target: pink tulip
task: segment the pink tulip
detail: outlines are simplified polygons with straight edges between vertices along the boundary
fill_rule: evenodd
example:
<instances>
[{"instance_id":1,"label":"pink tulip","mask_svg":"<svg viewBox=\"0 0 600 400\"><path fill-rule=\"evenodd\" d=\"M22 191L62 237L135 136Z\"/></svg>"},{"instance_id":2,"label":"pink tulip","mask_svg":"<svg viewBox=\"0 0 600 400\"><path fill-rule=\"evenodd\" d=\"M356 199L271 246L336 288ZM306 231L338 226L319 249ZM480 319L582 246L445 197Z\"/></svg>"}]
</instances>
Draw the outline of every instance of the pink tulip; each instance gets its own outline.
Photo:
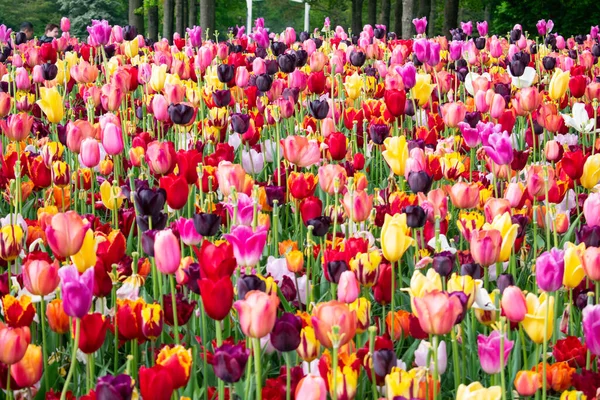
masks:
<instances>
[{"instance_id":1,"label":"pink tulip","mask_svg":"<svg viewBox=\"0 0 600 400\"><path fill-rule=\"evenodd\" d=\"M443 335L449 333L455 324L459 315L463 312L463 307L461 301L458 296L450 296L448 293L435 290L427 293L421 298L415 297L414 300L416 312L421 328L427 333L435 335Z\"/></svg>"},{"instance_id":2,"label":"pink tulip","mask_svg":"<svg viewBox=\"0 0 600 400\"><path fill-rule=\"evenodd\" d=\"M291 135L282 141L284 156L286 160L300 168L312 166L320 161L320 150L318 142L315 140L309 140L306 136Z\"/></svg>"},{"instance_id":3,"label":"pink tulip","mask_svg":"<svg viewBox=\"0 0 600 400\"><path fill-rule=\"evenodd\" d=\"M233 246L234 256L239 266L249 268L256 266L259 262L266 243L267 235L267 231L266 227L260 226L254 232L250 226L240 225L234 227L229 234L224 235L225 239L229 241Z\"/></svg>"},{"instance_id":4,"label":"pink tulip","mask_svg":"<svg viewBox=\"0 0 600 400\"><path fill-rule=\"evenodd\" d=\"M15 80L16 84L18 90L29 91L31 84L29 75L26 69L22 67L20 67L16 69L16 76Z\"/></svg>"},{"instance_id":5,"label":"pink tulip","mask_svg":"<svg viewBox=\"0 0 600 400\"><path fill-rule=\"evenodd\" d=\"M71 26L69 18L65 17L62 17L60 23L60 27L61 31L65 32L69 32Z\"/></svg>"},{"instance_id":6,"label":"pink tulip","mask_svg":"<svg viewBox=\"0 0 600 400\"><path fill-rule=\"evenodd\" d=\"M600 226L600 193L591 193L584 202L583 209L584 214L587 225L591 227Z\"/></svg>"},{"instance_id":7,"label":"pink tulip","mask_svg":"<svg viewBox=\"0 0 600 400\"><path fill-rule=\"evenodd\" d=\"M514 345L514 341L508 340L505 333L494 330L489 336L485 336L479 333L477 340L478 346L478 354L482 369L488 374L498 374L502 369L502 367L506 368L510 353ZM501 356L501 341L503 340L503 353Z\"/></svg>"},{"instance_id":8,"label":"pink tulip","mask_svg":"<svg viewBox=\"0 0 600 400\"><path fill-rule=\"evenodd\" d=\"M358 297L360 293L360 289L359 284L353 271L348 270L343 272L340 276L340 278L337 289L337 293L338 301L343 302L349 304L355 301Z\"/></svg>"},{"instance_id":9,"label":"pink tulip","mask_svg":"<svg viewBox=\"0 0 600 400\"><path fill-rule=\"evenodd\" d=\"M45 231L48 244L56 256L64 258L71 256L78 253L82 246L87 232L90 227L90 223L86 220L81 218L75 211L68 211L65 213L59 213L54 215L51 220L50 224L46 227Z\"/></svg>"},{"instance_id":10,"label":"pink tulip","mask_svg":"<svg viewBox=\"0 0 600 400\"><path fill-rule=\"evenodd\" d=\"M466 109L465 105L461 102L453 102L451 103L446 103L440 107L441 109L444 122L447 126L453 128L458 127L459 123L463 121L465 117L466 113Z\"/></svg>"},{"instance_id":11,"label":"pink tulip","mask_svg":"<svg viewBox=\"0 0 600 400\"><path fill-rule=\"evenodd\" d=\"M181 216L176 223L177 230L183 243L189 246L194 246L199 244L202 240L202 236L197 232L194 224L194 220L190 218L187 219Z\"/></svg>"},{"instance_id":12,"label":"pink tulip","mask_svg":"<svg viewBox=\"0 0 600 400\"><path fill-rule=\"evenodd\" d=\"M34 122L33 116L29 115L25 113L20 113L16 114L12 114L5 120L0 120L0 128L4 134L9 140L18 142L24 140L28 137Z\"/></svg>"},{"instance_id":13,"label":"pink tulip","mask_svg":"<svg viewBox=\"0 0 600 400\"><path fill-rule=\"evenodd\" d=\"M154 244L154 248L156 267L158 271L164 274L173 274L178 270L181 259L181 254L179 241L173 233L171 229L166 229L156 233Z\"/></svg>"},{"instance_id":14,"label":"pink tulip","mask_svg":"<svg viewBox=\"0 0 600 400\"><path fill-rule=\"evenodd\" d=\"M79 157L81 164L88 168L95 168L99 164L100 160L100 148L98 142L95 138L89 138L89 137L82 140L80 146L80 153Z\"/></svg>"},{"instance_id":15,"label":"pink tulip","mask_svg":"<svg viewBox=\"0 0 600 400\"><path fill-rule=\"evenodd\" d=\"M247 293L244 300L239 300L235 302L233 306L238 311L240 328L245 335L252 338L261 338L269 334L275 325L277 311L280 301L276 291L272 291L270 295L264 292L256 290L252 290Z\"/></svg>"},{"instance_id":16,"label":"pink tulip","mask_svg":"<svg viewBox=\"0 0 600 400\"><path fill-rule=\"evenodd\" d=\"M517 323L523 321L527 312L527 306L525 296L519 287L515 286L508 286L502 294L501 300L502 310L509 321Z\"/></svg>"},{"instance_id":17,"label":"pink tulip","mask_svg":"<svg viewBox=\"0 0 600 400\"><path fill-rule=\"evenodd\" d=\"M235 78L235 82L238 87L244 88L248 85L250 76L248 71L246 67L244 66L240 66L236 69Z\"/></svg>"},{"instance_id":18,"label":"pink tulip","mask_svg":"<svg viewBox=\"0 0 600 400\"><path fill-rule=\"evenodd\" d=\"M317 375L308 374L302 379L301 379L296 388L295 397L296 399L319 400L327 400L327 390L325 382L323 378Z\"/></svg>"},{"instance_id":19,"label":"pink tulip","mask_svg":"<svg viewBox=\"0 0 600 400\"><path fill-rule=\"evenodd\" d=\"M123 135L120 127L115 124L111 122L107 124L102 130L102 144L108 155L117 155L121 153L124 148Z\"/></svg>"}]
</instances>

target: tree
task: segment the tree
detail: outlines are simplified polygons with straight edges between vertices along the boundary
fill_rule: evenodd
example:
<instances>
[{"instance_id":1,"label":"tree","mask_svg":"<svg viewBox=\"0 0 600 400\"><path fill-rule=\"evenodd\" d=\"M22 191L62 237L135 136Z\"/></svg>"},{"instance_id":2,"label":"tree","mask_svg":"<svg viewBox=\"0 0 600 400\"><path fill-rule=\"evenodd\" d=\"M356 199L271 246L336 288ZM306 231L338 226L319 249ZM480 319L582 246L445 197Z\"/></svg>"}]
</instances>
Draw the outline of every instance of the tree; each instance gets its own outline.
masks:
<instances>
[{"instance_id":1,"label":"tree","mask_svg":"<svg viewBox=\"0 0 600 400\"><path fill-rule=\"evenodd\" d=\"M367 5L367 23L373 26L375 26L377 17L377 0L368 0ZM387 0L382 0L385 1Z\"/></svg>"},{"instance_id":2,"label":"tree","mask_svg":"<svg viewBox=\"0 0 600 400\"><path fill-rule=\"evenodd\" d=\"M386 26L387 30L388 28L389 30L390 22L391 0L382 0L382 4L381 11L379 18L379 23Z\"/></svg>"},{"instance_id":3,"label":"tree","mask_svg":"<svg viewBox=\"0 0 600 400\"><path fill-rule=\"evenodd\" d=\"M173 0L164 0L163 5L163 37L171 41L173 34L173 9L174 7Z\"/></svg>"},{"instance_id":4,"label":"tree","mask_svg":"<svg viewBox=\"0 0 600 400\"><path fill-rule=\"evenodd\" d=\"M352 19L351 26L353 34L357 34L361 32L363 27L362 16L363 0L352 0Z\"/></svg>"},{"instance_id":5,"label":"tree","mask_svg":"<svg viewBox=\"0 0 600 400\"><path fill-rule=\"evenodd\" d=\"M129 4L128 21L129 25L135 26L138 32L143 34L144 30L143 5L143 0L129 0Z\"/></svg>"},{"instance_id":6,"label":"tree","mask_svg":"<svg viewBox=\"0 0 600 400\"><path fill-rule=\"evenodd\" d=\"M210 34L214 33L215 29L215 0L200 0L200 16L201 26L206 33L207 29L210 33Z\"/></svg>"},{"instance_id":7,"label":"tree","mask_svg":"<svg viewBox=\"0 0 600 400\"><path fill-rule=\"evenodd\" d=\"M459 0L446 0L446 5L444 13L444 18L443 33L449 38L451 37L450 30L456 28L458 24L458 16Z\"/></svg>"},{"instance_id":8,"label":"tree","mask_svg":"<svg viewBox=\"0 0 600 400\"><path fill-rule=\"evenodd\" d=\"M43 35L46 24L51 23L59 24L61 16L56 0L18 0L18 7L16 6L17 2L10 1L0 1L0 24L4 24L18 32L21 23L25 21L31 22L34 27L34 33L39 37Z\"/></svg>"},{"instance_id":9,"label":"tree","mask_svg":"<svg viewBox=\"0 0 600 400\"><path fill-rule=\"evenodd\" d=\"M394 31L399 37L402 33L402 21L403 1L401 0L396 0L395 9L394 13L395 17Z\"/></svg>"},{"instance_id":10,"label":"tree","mask_svg":"<svg viewBox=\"0 0 600 400\"><path fill-rule=\"evenodd\" d=\"M195 0L189 0L188 7L188 26L191 27L197 25L197 16L196 5L197 1Z\"/></svg>"},{"instance_id":11,"label":"tree","mask_svg":"<svg viewBox=\"0 0 600 400\"><path fill-rule=\"evenodd\" d=\"M402 36L405 40L413 36L413 26L412 22L414 9L414 0L402 0Z\"/></svg>"},{"instance_id":12,"label":"tree","mask_svg":"<svg viewBox=\"0 0 600 400\"><path fill-rule=\"evenodd\" d=\"M427 17L429 21L429 18L431 10L431 0L419 0L418 7L416 15L417 18Z\"/></svg>"},{"instance_id":13,"label":"tree","mask_svg":"<svg viewBox=\"0 0 600 400\"><path fill-rule=\"evenodd\" d=\"M159 9L158 4L154 1L150 1L147 6L148 18L148 37L154 41L158 40L159 24Z\"/></svg>"},{"instance_id":14,"label":"tree","mask_svg":"<svg viewBox=\"0 0 600 400\"><path fill-rule=\"evenodd\" d=\"M184 7L184 0L175 0L175 31L181 35L183 36L185 32L185 29L184 29L186 21L185 22Z\"/></svg>"},{"instance_id":15,"label":"tree","mask_svg":"<svg viewBox=\"0 0 600 400\"><path fill-rule=\"evenodd\" d=\"M119 0L57 0L56 2L63 16L69 17L71 22L71 34L84 39L87 35L86 27L91 25L92 19L100 20L104 19L113 25L126 25L127 21L128 11L127 13L128 4Z\"/></svg>"}]
</instances>

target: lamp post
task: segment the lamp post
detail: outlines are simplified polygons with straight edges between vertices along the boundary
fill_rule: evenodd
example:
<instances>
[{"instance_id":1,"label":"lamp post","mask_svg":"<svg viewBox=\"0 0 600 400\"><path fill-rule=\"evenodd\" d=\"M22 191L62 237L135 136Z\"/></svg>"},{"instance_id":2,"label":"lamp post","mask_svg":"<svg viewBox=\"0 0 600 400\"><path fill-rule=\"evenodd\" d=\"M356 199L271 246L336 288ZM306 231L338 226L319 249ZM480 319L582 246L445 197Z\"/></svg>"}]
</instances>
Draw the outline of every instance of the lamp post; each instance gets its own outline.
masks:
<instances>
[{"instance_id":1,"label":"lamp post","mask_svg":"<svg viewBox=\"0 0 600 400\"><path fill-rule=\"evenodd\" d=\"M299 3L304 3L304 12L305 10L304 17L304 31L308 32L310 28L310 22L309 18L310 14L310 9L311 7L309 2L304 0L291 0L292 2Z\"/></svg>"}]
</instances>

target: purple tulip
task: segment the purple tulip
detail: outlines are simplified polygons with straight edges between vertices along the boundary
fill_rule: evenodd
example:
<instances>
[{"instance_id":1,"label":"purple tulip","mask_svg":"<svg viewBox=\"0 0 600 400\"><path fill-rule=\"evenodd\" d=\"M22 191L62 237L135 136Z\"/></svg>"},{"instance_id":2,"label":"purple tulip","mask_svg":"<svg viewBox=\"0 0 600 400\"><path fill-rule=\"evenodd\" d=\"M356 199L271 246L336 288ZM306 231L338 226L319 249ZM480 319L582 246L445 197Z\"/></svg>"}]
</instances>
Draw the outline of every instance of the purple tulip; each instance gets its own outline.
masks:
<instances>
[{"instance_id":1,"label":"purple tulip","mask_svg":"<svg viewBox=\"0 0 600 400\"><path fill-rule=\"evenodd\" d=\"M176 223L177 230L183 243L189 246L198 245L202 240L202 236L197 231L195 227L194 219L191 218L187 219L182 216Z\"/></svg>"},{"instance_id":2,"label":"purple tulip","mask_svg":"<svg viewBox=\"0 0 600 400\"><path fill-rule=\"evenodd\" d=\"M423 17L419 19L417 18L413 19L412 22L415 27L415 28L417 34L422 34L426 33L427 23L428 25L427 18L428 17Z\"/></svg>"},{"instance_id":3,"label":"purple tulip","mask_svg":"<svg viewBox=\"0 0 600 400\"><path fill-rule=\"evenodd\" d=\"M590 36L592 39L596 39L600 30L599 26L597 24L596 26L592 26L590 32Z\"/></svg>"},{"instance_id":4,"label":"purple tulip","mask_svg":"<svg viewBox=\"0 0 600 400\"><path fill-rule=\"evenodd\" d=\"M271 343L276 350L283 352L287 352L296 350L300 344L301 340L300 335L302 328L302 324L299 317L291 313L283 313L276 321L271 333L270 336Z\"/></svg>"},{"instance_id":5,"label":"purple tulip","mask_svg":"<svg viewBox=\"0 0 600 400\"><path fill-rule=\"evenodd\" d=\"M440 57L441 45L437 42L432 41L429 46L430 48L430 54L427 63L429 66L434 67L438 65L440 61Z\"/></svg>"},{"instance_id":6,"label":"purple tulip","mask_svg":"<svg viewBox=\"0 0 600 400\"><path fill-rule=\"evenodd\" d=\"M482 21L484 22L477 22L477 28L478 32L481 37L487 36L488 32L488 22L486 21Z\"/></svg>"},{"instance_id":7,"label":"purple tulip","mask_svg":"<svg viewBox=\"0 0 600 400\"><path fill-rule=\"evenodd\" d=\"M421 63L425 63L429 60L430 54L430 45L429 41L425 38L414 40L413 45L413 51L418 59Z\"/></svg>"},{"instance_id":8,"label":"purple tulip","mask_svg":"<svg viewBox=\"0 0 600 400\"><path fill-rule=\"evenodd\" d=\"M468 147L473 148L477 147L481 142L478 128L472 128L468 123L464 122L460 122L458 126Z\"/></svg>"},{"instance_id":9,"label":"purple tulip","mask_svg":"<svg viewBox=\"0 0 600 400\"><path fill-rule=\"evenodd\" d=\"M5 27L7 26L3 24L1 25L0 26L0 43L4 44L8 42L10 38L11 32L12 34L12 29Z\"/></svg>"},{"instance_id":10,"label":"purple tulip","mask_svg":"<svg viewBox=\"0 0 600 400\"><path fill-rule=\"evenodd\" d=\"M507 131L500 133L495 132L490 134L488 138L488 145L483 146L486 153L492 160L492 161L498 165L506 165L511 163L513 159L513 148L510 136Z\"/></svg>"},{"instance_id":11,"label":"purple tulip","mask_svg":"<svg viewBox=\"0 0 600 400\"><path fill-rule=\"evenodd\" d=\"M536 23L536 27L539 35L541 36L545 36L548 33L547 28L547 22L543 19L541 20L540 20Z\"/></svg>"},{"instance_id":12,"label":"purple tulip","mask_svg":"<svg viewBox=\"0 0 600 400\"><path fill-rule=\"evenodd\" d=\"M583 328L585 340L585 344L592 354L600 356L600 305L588 305L583 310Z\"/></svg>"},{"instance_id":13,"label":"purple tulip","mask_svg":"<svg viewBox=\"0 0 600 400\"><path fill-rule=\"evenodd\" d=\"M547 292L557 291L562 285L564 273L564 251L553 248L549 251L543 253L536 259L536 280L539 288Z\"/></svg>"},{"instance_id":14,"label":"purple tulip","mask_svg":"<svg viewBox=\"0 0 600 400\"><path fill-rule=\"evenodd\" d=\"M230 233L224 235L225 239L232 244L235 258L239 266L244 267L253 267L257 265L260 260L267 238L267 229L264 227L258 227L255 233L250 226L239 225L233 228Z\"/></svg>"},{"instance_id":15,"label":"purple tulip","mask_svg":"<svg viewBox=\"0 0 600 400\"><path fill-rule=\"evenodd\" d=\"M61 290L63 302L63 307L66 314L75 318L81 318L88 313L91 307L94 287L94 268L87 269L84 273L80 275L75 265L69 265L59 269L59 274L61 281Z\"/></svg>"},{"instance_id":16,"label":"purple tulip","mask_svg":"<svg viewBox=\"0 0 600 400\"><path fill-rule=\"evenodd\" d=\"M416 69L413 63L410 62L399 68L399 73L402 78L403 83L406 90L409 90L416 85Z\"/></svg>"},{"instance_id":17,"label":"purple tulip","mask_svg":"<svg viewBox=\"0 0 600 400\"><path fill-rule=\"evenodd\" d=\"M189 44L193 47L198 47L202 45L202 28L198 26L194 26L193 28L187 28L186 30L188 34L189 40Z\"/></svg>"},{"instance_id":18,"label":"purple tulip","mask_svg":"<svg viewBox=\"0 0 600 400\"><path fill-rule=\"evenodd\" d=\"M498 374L501 370L501 366L500 351L502 336L504 341L503 347L504 353L504 359L502 365L506 367L509 356L515 342L508 340L505 334L495 330L488 336L486 336L479 334L477 339L478 345L478 353L482 369L488 374Z\"/></svg>"},{"instance_id":19,"label":"purple tulip","mask_svg":"<svg viewBox=\"0 0 600 400\"><path fill-rule=\"evenodd\" d=\"M461 22L461 28L463 31L467 36L471 36L473 27L472 21L467 21L469 22Z\"/></svg>"},{"instance_id":20,"label":"purple tulip","mask_svg":"<svg viewBox=\"0 0 600 400\"><path fill-rule=\"evenodd\" d=\"M97 384L95 391L96 391L96 400L122 400L131 399L134 387L134 383L131 377L125 374L121 374L116 376L108 375L99 378Z\"/></svg>"},{"instance_id":21,"label":"purple tulip","mask_svg":"<svg viewBox=\"0 0 600 400\"><path fill-rule=\"evenodd\" d=\"M100 21L96 20L92 20L92 27L88 26L87 29L88 32L95 45L105 45L109 42L112 31L112 29L108 21L104 20Z\"/></svg>"},{"instance_id":22,"label":"purple tulip","mask_svg":"<svg viewBox=\"0 0 600 400\"><path fill-rule=\"evenodd\" d=\"M465 43L462 41L453 41L449 43L449 53L450 59L454 61L459 60L462 56L463 44Z\"/></svg>"},{"instance_id":23,"label":"purple tulip","mask_svg":"<svg viewBox=\"0 0 600 400\"><path fill-rule=\"evenodd\" d=\"M228 383L234 383L240 380L241 377L245 370L245 368L249 355L249 350L240 345L223 344L223 345L215 349L214 355L212 359L212 363L215 375L220 379Z\"/></svg>"}]
</instances>

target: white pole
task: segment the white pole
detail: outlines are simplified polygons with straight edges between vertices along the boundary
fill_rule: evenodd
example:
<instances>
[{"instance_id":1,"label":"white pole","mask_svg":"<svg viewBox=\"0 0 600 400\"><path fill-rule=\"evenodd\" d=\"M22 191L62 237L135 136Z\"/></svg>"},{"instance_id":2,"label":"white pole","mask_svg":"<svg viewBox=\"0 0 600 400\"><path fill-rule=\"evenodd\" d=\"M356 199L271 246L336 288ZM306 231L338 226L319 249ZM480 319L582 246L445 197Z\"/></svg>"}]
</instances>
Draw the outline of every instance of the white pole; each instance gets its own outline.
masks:
<instances>
[{"instance_id":1,"label":"white pole","mask_svg":"<svg viewBox=\"0 0 600 400\"><path fill-rule=\"evenodd\" d=\"M309 32L310 26L309 18L310 10L310 3L306 2L305 3L305 7L304 26L304 31Z\"/></svg>"},{"instance_id":2,"label":"white pole","mask_svg":"<svg viewBox=\"0 0 600 400\"><path fill-rule=\"evenodd\" d=\"M247 23L246 34L250 34L252 31L252 0L246 0L247 8Z\"/></svg>"}]
</instances>

